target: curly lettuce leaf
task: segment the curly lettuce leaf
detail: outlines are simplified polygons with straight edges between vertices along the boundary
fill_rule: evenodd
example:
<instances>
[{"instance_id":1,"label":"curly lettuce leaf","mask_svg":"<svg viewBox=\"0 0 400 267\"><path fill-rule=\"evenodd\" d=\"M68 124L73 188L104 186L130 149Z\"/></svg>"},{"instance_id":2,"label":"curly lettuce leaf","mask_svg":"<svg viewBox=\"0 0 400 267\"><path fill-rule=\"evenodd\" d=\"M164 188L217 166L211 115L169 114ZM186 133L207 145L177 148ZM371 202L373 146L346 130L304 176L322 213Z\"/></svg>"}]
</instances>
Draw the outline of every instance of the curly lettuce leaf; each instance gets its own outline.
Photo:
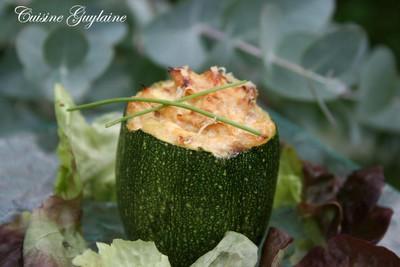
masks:
<instances>
[{"instance_id":1,"label":"curly lettuce leaf","mask_svg":"<svg viewBox=\"0 0 400 267\"><path fill-rule=\"evenodd\" d=\"M214 249L210 251L198 259L191 267L221 267L225 266L236 267L254 267L257 262L257 253L258 249L256 245L245 236L239 233L229 231Z\"/></svg>"},{"instance_id":2,"label":"curly lettuce leaf","mask_svg":"<svg viewBox=\"0 0 400 267\"><path fill-rule=\"evenodd\" d=\"M274 208L278 208L284 206L294 206L299 203L301 199L302 185L302 164L295 151L292 147L284 146L281 151L280 162L277 183L276 191L274 199Z\"/></svg>"},{"instance_id":3,"label":"curly lettuce leaf","mask_svg":"<svg viewBox=\"0 0 400 267\"><path fill-rule=\"evenodd\" d=\"M114 172L115 166L115 156L119 131L119 127L104 128L104 123L116 117L117 114L108 114L100 117L91 124L87 123L79 111L72 112L68 112L67 109L75 105L69 94L60 85L56 85L55 90L55 108L58 125L59 144L57 151L60 162L60 165L55 186L55 193L65 199L74 199L82 193L85 197L97 200L115 200L115 176Z\"/></svg>"},{"instance_id":4,"label":"curly lettuce leaf","mask_svg":"<svg viewBox=\"0 0 400 267\"><path fill-rule=\"evenodd\" d=\"M358 238L363 239L375 244L381 240L385 234L390 224L393 213L393 210L389 207L385 207L378 205L378 201L382 194L385 179L382 167L367 167L362 169L352 172L348 177L339 192L337 196L338 201L342 207L343 211L342 233L351 235Z\"/></svg>"},{"instance_id":5,"label":"curly lettuce leaf","mask_svg":"<svg viewBox=\"0 0 400 267\"><path fill-rule=\"evenodd\" d=\"M400 266L400 258L393 252L383 247L373 245L369 242L346 235L341 234L330 239L324 247L320 246L314 248L307 253L307 255L294 267L307 267L311 266L322 267L326 266L349 267L366 266L370 267L393 266Z\"/></svg>"},{"instance_id":6,"label":"curly lettuce leaf","mask_svg":"<svg viewBox=\"0 0 400 267\"><path fill-rule=\"evenodd\" d=\"M82 252L86 247L86 243L80 233L80 224L81 212L79 199L69 200L65 200L56 196L52 196L43 203L42 206L34 210L30 218L29 224L25 234L23 245L23 258L24 266L38 267L41 266L67 267L72 266L71 262L74 257Z\"/></svg>"},{"instance_id":7,"label":"curly lettuce leaf","mask_svg":"<svg viewBox=\"0 0 400 267\"><path fill-rule=\"evenodd\" d=\"M261 252L260 267L277 267L281 266L281 262L285 253L285 251L288 247L293 241L293 238L289 236L286 232L274 227L271 227L268 232Z\"/></svg>"},{"instance_id":8,"label":"curly lettuce leaf","mask_svg":"<svg viewBox=\"0 0 400 267\"><path fill-rule=\"evenodd\" d=\"M324 236L328 238L340 233L349 235L375 243L379 242L386 232L390 224L393 211L391 208L378 205L378 201L381 196L385 180L383 169L379 167L370 167L357 170L349 174L344 181L322 166L304 162L304 188L303 201L300 206L303 215L311 217L317 220Z\"/></svg>"},{"instance_id":9,"label":"curly lettuce leaf","mask_svg":"<svg viewBox=\"0 0 400 267\"><path fill-rule=\"evenodd\" d=\"M73 260L73 264L80 267L128 267L132 266L139 267L169 267L171 266L169 262L168 257L160 253L153 242L139 240L135 241L128 241L120 239L114 239L111 245L106 245L108 244L98 242L97 245L99 252L96 253L89 249L82 254L77 256Z\"/></svg>"}]
</instances>

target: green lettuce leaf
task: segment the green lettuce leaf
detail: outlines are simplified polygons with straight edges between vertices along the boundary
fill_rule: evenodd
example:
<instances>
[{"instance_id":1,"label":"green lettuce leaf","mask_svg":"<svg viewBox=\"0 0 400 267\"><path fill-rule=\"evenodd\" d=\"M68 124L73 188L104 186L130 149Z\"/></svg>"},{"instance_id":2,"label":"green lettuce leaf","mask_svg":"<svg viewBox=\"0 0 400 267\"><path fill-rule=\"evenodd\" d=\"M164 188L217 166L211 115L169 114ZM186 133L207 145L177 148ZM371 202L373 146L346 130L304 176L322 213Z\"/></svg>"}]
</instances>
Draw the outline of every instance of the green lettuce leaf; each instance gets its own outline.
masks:
<instances>
[{"instance_id":1,"label":"green lettuce leaf","mask_svg":"<svg viewBox=\"0 0 400 267\"><path fill-rule=\"evenodd\" d=\"M170 267L168 257L159 252L154 243L140 240L134 241L128 241L120 239L114 239L111 245L106 245L108 244L98 242L97 245L99 251L97 254L91 250L86 250L83 254L76 256L73 260L73 264L80 267L127 267L131 266L140 267Z\"/></svg>"},{"instance_id":2,"label":"green lettuce leaf","mask_svg":"<svg viewBox=\"0 0 400 267\"><path fill-rule=\"evenodd\" d=\"M105 122L117 117L117 113L106 114L96 119L92 124L88 124L79 111L72 112L68 112L67 109L75 105L72 99L62 86L56 84L55 91L55 109L58 126L59 143L57 151L60 162L60 165L55 186L55 193L65 199L72 199L77 197L83 192L85 197L97 200L115 200L115 176L114 172L115 166L115 157L119 131L119 127L104 128Z\"/></svg>"},{"instance_id":3,"label":"green lettuce leaf","mask_svg":"<svg viewBox=\"0 0 400 267\"><path fill-rule=\"evenodd\" d=\"M274 209L284 206L292 206L296 205L300 202L301 198L302 186L302 164L297 154L293 148L288 146L284 146L281 151L280 162L277 184L276 191L274 199Z\"/></svg>"},{"instance_id":4,"label":"green lettuce leaf","mask_svg":"<svg viewBox=\"0 0 400 267\"><path fill-rule=\"evenodd\" d=\"M191 267L221 267L225 266L236 267L253 267L256 265L258 257L257 254L258 249L256 245L245 236L239 233L229 231L214 249L210 251L198 259Z\"/></svg>"}]
</instances>

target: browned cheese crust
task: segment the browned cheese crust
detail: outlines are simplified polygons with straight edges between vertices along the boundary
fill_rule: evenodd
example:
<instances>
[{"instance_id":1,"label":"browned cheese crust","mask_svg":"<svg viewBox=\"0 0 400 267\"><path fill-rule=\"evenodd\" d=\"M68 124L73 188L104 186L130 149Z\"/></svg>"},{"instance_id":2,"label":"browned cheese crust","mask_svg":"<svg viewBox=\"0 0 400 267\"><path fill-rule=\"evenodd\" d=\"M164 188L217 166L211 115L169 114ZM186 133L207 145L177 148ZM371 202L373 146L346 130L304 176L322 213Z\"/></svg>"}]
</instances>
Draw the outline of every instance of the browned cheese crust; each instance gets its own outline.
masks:
<instances>
[{"instance_id":1,"label":"browned cheese crust","mask_svg":"<svg viewBox=\"0 0 400 267\"><path fill-rule=\"evenodd\" d=\"M217 157L230 157L256 146L262 145L276 134L276 126L267 113L262 110L256 103L258 93L254 83L248 82L244 85L223 90L187 101L186 103L252 128L261 132L262 136L257 136L253 134L192 111L171 106L162 108L161 110L131 119L128 123L128 129L132 131L141 130L165 142L195 150L201 149L212 153ZM225 72L224 68L212 67L201 74L196 73L187 67L170 68L169 72L171 80L157 83L140 91L136 96L141 97L174 100L218 86L239 81L231 74ZM126 114L130 114L160 105L158 104L138 102L129 102Z\"/></svg>"}]
</instances>

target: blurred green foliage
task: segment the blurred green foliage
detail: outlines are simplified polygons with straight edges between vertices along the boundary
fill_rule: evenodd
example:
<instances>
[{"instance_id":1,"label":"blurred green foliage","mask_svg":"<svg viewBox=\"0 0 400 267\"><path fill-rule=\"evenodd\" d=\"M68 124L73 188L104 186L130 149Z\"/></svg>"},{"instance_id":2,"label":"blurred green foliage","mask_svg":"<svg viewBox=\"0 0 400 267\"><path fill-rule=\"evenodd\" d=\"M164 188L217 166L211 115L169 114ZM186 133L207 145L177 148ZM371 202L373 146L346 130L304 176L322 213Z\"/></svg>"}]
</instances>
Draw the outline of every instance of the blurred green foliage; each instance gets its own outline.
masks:
<instances>
[{"instance_id":1,"label":"blurred green foliage","mask_svg":"<svg viewBox=\"0 0 400 267\"><path fill-rule=\"evenodd\" d=\"M397 35L388 33L398 26L398 15L389 22L385 21L385 14L373 15L371 21L364 20L366 13L375 12L392 14L390 8L380 9L374 5L389 5L389 0L381 2L363 1L339 2L339 9L335 16L340 23L333 21L336 3L332 0L273 0L169 1L165 0L83 1L68 0L56 2L49 0L9 0L0 2L0 110L1 136L29 131L46 132L55 137L55 120L53 112L53 87L55 82L61 83L79 103L111 97L132 95L143 86L166 78L166 66L188 65L197 71L201 71L213 64L224 66L239 78L250 79L258 85L262 101L339 151L361 164L383 164L391 183L400 186L398 157L400 152L400 80L393 51L377 43L386 42L398 52ZM89 29L42 23L38 24L16 22L15 5L27 5L35 11L49 12L53 14L66 14L74 4L86 5L89 13L97 13L103 9L105 13L126 14L128 18L126 23L96 23ZM366 25L372 36L373 46L363 28L347 21L353 21L352 13L354 20ZM91 117L106 109L102 109L87 114ZM113 105L106 110L122 109ZM55 148L48 144L48 149Z\"/></svg>"},{"instance_id":2,"label":"blurred green foliage","mask_svg":"<svg viewBox=\"0 0 400 267\"><path fill-rule=\"evenodd\" d=\"M400 2L396 0L383 0L379 1L369 0L337 0L337 8L334 19L341 22L352 21L362 26L367 32L370 40L373 45L384 43L392 49L396 57L398 63L397 66L400 66L400 37L399 33L400 19L399 13L400 9Z\"/></svg>"}]
</instances>

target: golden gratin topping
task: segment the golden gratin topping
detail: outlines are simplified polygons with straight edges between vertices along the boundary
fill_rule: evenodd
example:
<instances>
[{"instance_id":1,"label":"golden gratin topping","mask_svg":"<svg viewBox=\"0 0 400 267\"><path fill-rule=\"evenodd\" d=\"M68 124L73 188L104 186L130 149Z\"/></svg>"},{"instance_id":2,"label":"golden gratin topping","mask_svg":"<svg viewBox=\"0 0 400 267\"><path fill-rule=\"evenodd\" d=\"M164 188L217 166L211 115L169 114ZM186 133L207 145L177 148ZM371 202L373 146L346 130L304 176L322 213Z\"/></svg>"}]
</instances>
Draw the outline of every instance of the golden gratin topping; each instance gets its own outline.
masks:
<instances>
[{"instance_id":1,"label":"golden gratin topping","mask_svg":"<svg viewBox=\"0 0 400 267\"><path fill-rule=\"evenodd\" d=\"M248 82L243 85L226 89L193 99L187 101L187 103L212 113L229 119L259 131L263 136L258 136L237 128L215 120L195 112L188 110L171 106L129 120L127 126L130 131L141 130L163 141L179 146L195 150L201 149L212 153L217 157L230 157L256 146L266 143L276 133L276 126L267 113L260 108L256 102L258 93L254 83ZM239 81L231 73L226 73L224 68L212 67L201 74L197 74L186 66L182 67L169 69L170 80L159 82L140 91L135 97L141 97L174 100L218 86ZM139 102L129 102L127 109L127 115L160 105L158 104Z\"/></svg>"}]
</instances>

